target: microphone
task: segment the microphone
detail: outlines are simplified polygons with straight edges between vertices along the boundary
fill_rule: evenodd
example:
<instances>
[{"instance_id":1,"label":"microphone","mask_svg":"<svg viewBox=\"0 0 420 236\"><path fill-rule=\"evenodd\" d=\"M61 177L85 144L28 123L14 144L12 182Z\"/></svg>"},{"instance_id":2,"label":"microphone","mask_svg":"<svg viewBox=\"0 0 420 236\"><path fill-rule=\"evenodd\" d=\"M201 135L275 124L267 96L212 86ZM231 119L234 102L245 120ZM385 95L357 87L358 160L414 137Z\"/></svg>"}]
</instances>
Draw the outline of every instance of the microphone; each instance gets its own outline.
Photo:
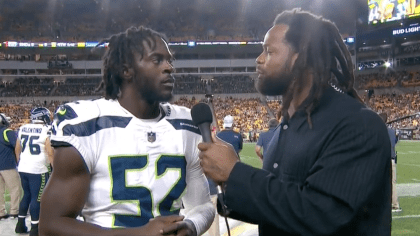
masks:
<instances>
[{"instance_id":1,"label":"microphone","mask_svg":"<svg viewBox=\"0 0 420 236\"><path fill-rule=\"evenodd\" d=\"M213 116L210 107L205 103L199 103L195 105L192 107L191 112L192 119L194 123L199 129L201 133L203 140L203 142L207 143L211 143L212 141L210 127L210 125L213 121Z\"/></svg>"},{"instance_id":2,"label":"microphone","mask_svg":"<svg viewBox=\"0 0 420 236\"><path fill-rule=\"evenodd\" d=\"M199 129L202 135L203 141L203 142L208 143L212 143L211 133L210 128L210 124L211 124L213 120L213 116L210 107L205 103L199 103L195 105L194 105L191 110L191 114L193 122ZM230 231L229 222L228 224L227 216L229 213L227 209L223 200L219 200L222 207L224 217L228 233L228 236L231 236ZM219 195L221 197L217 199L221 199L223 198L223 194L221 186L217 185L218 197Z\"/></svg>"},{"instance_id":3,"label":"microphone","mask_svg":"<svg viewBox=\"0 0 420 236\"><path fill-rule=\"evenodd\" d=\"M212 123L213 119L212 113L210 107L205 103L199 103L195 105L192 107L191 112L192 119L194 123L200 130L203 140L203 142L208 143L212 143L211 133L210 128L210 124ZM217 186L218 192L221 193L222 191L220 186Z\"/></svg>"}]
</instances>

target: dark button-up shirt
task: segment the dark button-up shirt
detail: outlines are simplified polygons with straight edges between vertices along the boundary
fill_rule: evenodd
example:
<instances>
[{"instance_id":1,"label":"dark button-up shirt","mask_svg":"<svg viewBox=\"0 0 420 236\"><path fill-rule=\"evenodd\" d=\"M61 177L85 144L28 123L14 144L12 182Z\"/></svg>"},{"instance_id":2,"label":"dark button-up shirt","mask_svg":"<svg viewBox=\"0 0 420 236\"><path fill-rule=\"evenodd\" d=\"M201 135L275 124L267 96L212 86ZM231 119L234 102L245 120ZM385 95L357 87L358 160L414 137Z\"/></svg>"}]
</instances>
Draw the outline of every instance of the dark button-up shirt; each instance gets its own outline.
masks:
<instances>
[{"instance_id":1,"label":"dark button-up shirt","mask_svg":"<svg viewBox=\"0 0 420 236\"><path fill-rule=\"evenodd\" d=\"M5 127L1 127L0 130L0 171L4 170L15 169L16 167L16 160L14 152L14 150L16 143L17 138L16 133L12 130L8 129Z\"/></svg>"},{"instance_id":2,"label":"dark button-up shirt","mask_svg":"<svg viewBox=\"0 0 420 236\"><path fill-rule=\"evenodd\" d=\"M225 185L225 205L231 210L230 217L259 225L260 235L390 235L391 221L390 142L386 126L378 115L350 96L338 92L329 87L320 100L319 104L311 116L313 128L309 128L306 112L298 110L290 120L277 127L270 146L263 163L263 169L257 169L241 163L235 165Z\"/></svg>"}]
</instances>

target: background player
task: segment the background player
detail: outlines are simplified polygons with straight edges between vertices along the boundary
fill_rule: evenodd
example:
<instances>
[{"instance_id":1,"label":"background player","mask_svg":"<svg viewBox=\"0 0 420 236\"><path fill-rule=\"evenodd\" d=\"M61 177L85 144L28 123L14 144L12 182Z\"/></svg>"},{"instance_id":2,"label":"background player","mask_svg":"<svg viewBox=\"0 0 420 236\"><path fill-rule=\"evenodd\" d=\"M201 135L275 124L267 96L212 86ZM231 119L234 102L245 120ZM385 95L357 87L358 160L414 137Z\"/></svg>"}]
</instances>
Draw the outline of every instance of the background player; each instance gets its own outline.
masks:
<instances>
[{"instance_id":1,"label":"background player","mask_svg":"<svg viewBox=\"0 0 420 236\"><path fill-rule=\"evenodd\" d=\"M199 162L197 145L201 139L198 128L193 125L189 108L159 103L171 100L174 83L172 57L164 36L148 28L141 27L129 29L106 40L109 44L104 59L104 83L106 98L90 101L80 101L64 105L57 111L52 133L52 144L55 148L54 171L42 197L40 228L42 235L154 235L173 232L179 235L200 235L206 231L214 218L215 210L210 201L208 186ZM185 207L185 219L178 215L182 203ZM81 212L86 222L79 222L75 218ZM109 230L109 228L121 228L117 230Z\"/></svg>"},{"instance_id":2,"label":"background player","mask_svg":"<svg viewBox=\"0 0 420 236\"><path fill-rule=\"evenodd\" d=\"M395 148L396 145L398 141L398 137L395 130L389 127L387 127L388 133L390 139L391 145L391 156L392 176L392 197L391 201L392 209L393 212L398 212L402 211L402 210L399 203L398 198L396 186L396 174L397 154ZM388 117L386 113L379 113L380 116L386 124Z\"/></svg>"},{"instance_id":3,"label":"background player","mask_svg":"<svg viewBox=\"0 0 420 236\"><path fill-rule=\"evenodd\" d=\"M53 151L50 144L51 114L47 108L42 107L38 107L31 110L30 115L31 123L23 125L19 130L18 137L18 141L16 145L16 157L18 164L18 169L24 194L20 202L18 221L15 230L16 233L27 233L27 228L25 224L25 219L30 206L31 224L30 236L34 236L38 235L38 228L41 196L49 177L49 169L50 163L53 163Z\"/></svg>"},{"instance_id":4,"label":"background player","mask_svg":"<svg viewBox=\"0 0 420 236\"><path fill-rule=\"evenodd\" d=\"M235 118L230 115L226 115L224 119L224 125L223 123L224 130L220 131L217 135L217 137L218 137L224 141L231 144L234 148L238 156L243 147L243 142L242 135L237 132L236 133L233 129L234 119Z\"/></svg>"},{"instance_id":5,"label":"background player","mask_svg":"<svg viewBox=\"0 0 420 236\"><path fill-rule=\"evenodd\" d=\"M19 201L21 195L20 184L19 176L16 170L15 152L14 151L16 143L16 133L12 130L8 128L10 125L10 117L8 117L4 114L0 112L0 220L9 218L9 216L13 217L17 217L18 213ZM4 196L6 185L8 189L11 197L10 202L10 210L8 215L6 211Z\"/></svg>"},{"instance_id":6,"label":"background player","mask_svg":"<svg viewBox=\"0 0 420 236\"><path fill-rule=\"evenodd\" d=\"M269 120L268 124L269 128L269 130L265 132L260 133L260 135L257 143L255 147L255 151L257 155L262 161L271 140L274 134L274 131L276 127L277 127L279 123L278 120L273 118L274 119ZM261 148L263 148L263 153L261 153Z\"/></svg>"}]
</instances>

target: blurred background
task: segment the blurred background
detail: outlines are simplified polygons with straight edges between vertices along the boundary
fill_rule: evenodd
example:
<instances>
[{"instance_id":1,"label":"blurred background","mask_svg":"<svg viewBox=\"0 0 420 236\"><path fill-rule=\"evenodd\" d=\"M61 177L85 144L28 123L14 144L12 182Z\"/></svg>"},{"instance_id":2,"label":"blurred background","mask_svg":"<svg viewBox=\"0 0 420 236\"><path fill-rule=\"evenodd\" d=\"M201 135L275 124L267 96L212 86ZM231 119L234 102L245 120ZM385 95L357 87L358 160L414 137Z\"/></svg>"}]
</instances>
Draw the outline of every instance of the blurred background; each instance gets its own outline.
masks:
<instances>
[{"instance_id":1,"label":"blurred background","mask_svg":"<svg viewBox=\"0 0 420 236\"><path fill-rule=\"evenodd\" d=\"M275 116L281 102L281 97L264 97L258 94L254 88L255 60L262 50L262 40L277 14L284 10L300 7L331 20L337 25L351 53L356 75L356 88L369 107L378 112L387 112L392 127L396 129L403 139L420 139L418 128L419 97L420 29L419 20L420 7L415 0L304 0L300 1L258 0L211 0L64 0L18 0L14 1L0 0L0 110L13 118L13 127L17 127L28 121L29 108L38 105L46 106L53 110L62 103L75 100L101 97L104 91L95 91L101 80L102 72L102 57L105 47L92 52L92 48L102 39L133 26L147 26L167 35L170 47L175 55L176 80L174 103L190 106L211 96L221 128L221 118L228 114L234 115L236 122L235 129L243 134L246 139L252 141L250 137L266 129L268 119Z\"/></svg>"}]
</instances>

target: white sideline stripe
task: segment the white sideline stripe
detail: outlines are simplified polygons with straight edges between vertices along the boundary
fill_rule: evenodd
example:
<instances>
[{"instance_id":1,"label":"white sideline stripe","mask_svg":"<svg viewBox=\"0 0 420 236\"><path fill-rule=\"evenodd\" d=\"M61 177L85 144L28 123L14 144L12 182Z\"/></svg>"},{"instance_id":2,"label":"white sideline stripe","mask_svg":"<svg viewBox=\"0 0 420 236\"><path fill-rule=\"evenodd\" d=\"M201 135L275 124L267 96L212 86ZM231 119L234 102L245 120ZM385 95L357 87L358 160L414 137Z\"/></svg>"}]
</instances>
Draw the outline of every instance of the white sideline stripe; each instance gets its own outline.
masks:
<instances>
[{"instance_id":1,"label":"white sideline stripe","mask_svg":"<svg viewBox=\"0 0 420 236\"><path fill-rule=\"evenodd\" d=\"M411 164L407 163L408 164L405 163L403 164L396 164L399 165L412 166L420 167L420 165L415 164Z\"/></svg>"},{"instance_id":2,"label":"white sideline stripe","mask_svg":"<svg viewBox=\"0 0 420 236\"><path fill-rule=\"evenodd\" d=\"M420 215L406 215L404 216L393 216L392 219L396 219L407 218L420 218Z\"/></svg>"}]
</instances>

